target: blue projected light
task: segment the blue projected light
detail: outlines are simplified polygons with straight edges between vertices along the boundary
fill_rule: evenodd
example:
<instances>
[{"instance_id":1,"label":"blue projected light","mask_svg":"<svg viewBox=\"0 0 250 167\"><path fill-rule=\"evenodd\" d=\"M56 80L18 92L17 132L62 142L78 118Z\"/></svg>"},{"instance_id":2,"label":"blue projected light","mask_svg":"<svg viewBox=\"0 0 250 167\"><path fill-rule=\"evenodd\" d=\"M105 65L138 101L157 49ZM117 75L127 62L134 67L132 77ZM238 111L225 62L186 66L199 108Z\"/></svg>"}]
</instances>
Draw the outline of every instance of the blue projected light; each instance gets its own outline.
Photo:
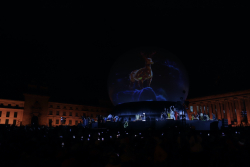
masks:
<instances>
[{"instance_id":1,"label":"blue projected light","mask_svg":"<svg viewBox=\"0 0 250 167\"><path fill-rule=\"evenodd\" d=\"M188 94L189 84L187 72L181 62L177 57L170 53L165 50L157 48L138 48L140 49L133 50L121 56L114 64L109 74L108 83L108 89L110 98L114 105L131 102L146 101L180 101L181 96L185 100Z\"/></svg>"}]
</instances>

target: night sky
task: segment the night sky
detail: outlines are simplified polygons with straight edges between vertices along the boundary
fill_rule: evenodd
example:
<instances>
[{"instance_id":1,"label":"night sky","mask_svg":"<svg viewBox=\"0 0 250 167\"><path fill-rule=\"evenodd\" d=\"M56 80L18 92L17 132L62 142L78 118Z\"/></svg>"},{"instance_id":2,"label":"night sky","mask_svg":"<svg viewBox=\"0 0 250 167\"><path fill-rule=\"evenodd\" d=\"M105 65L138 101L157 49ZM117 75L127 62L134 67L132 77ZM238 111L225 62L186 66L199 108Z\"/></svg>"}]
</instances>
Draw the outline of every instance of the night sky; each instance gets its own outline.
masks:
<instances>
[{"instance_id":1,"label":"night sky","mask_svg":"<svg viewBox=\"0 0 250 167\"><path fill-rule=\"evenodd\" d=\"M1 62L0 69L1 73L0 84L0 98L20 99L28 83L35 82L48 85L50 94L54 101L76 103L92 101L99 99L108 99L107 80L110 68L118 57L131 49L150 46L158 47L168 50L181 59L189 75L190 85L188 98L203 96L239 90L250 89L249 82L249 29L244 10L237 9L231 10L209 8L204 10L200 8L166 8L160 4L129 7L128 5L112 10L106 6L96 8L92 7L86 11L79 8L72 8L60 10L51 10L23 15L17 12L13 16L7 15L1 18L0 48Z\"/></svg>"}]
</instances>

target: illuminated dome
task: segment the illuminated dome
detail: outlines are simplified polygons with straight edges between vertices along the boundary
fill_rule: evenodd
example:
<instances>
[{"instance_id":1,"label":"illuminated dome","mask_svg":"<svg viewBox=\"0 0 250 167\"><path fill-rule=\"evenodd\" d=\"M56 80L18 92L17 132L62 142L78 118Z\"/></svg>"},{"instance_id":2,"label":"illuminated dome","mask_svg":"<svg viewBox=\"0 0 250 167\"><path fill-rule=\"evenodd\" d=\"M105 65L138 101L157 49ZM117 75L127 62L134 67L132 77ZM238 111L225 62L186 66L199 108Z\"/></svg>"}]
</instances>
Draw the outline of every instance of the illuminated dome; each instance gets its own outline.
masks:
<instances>
[{"instance_id":1,"label":"illuminated dome","mask_svg":"<svg viewBox=\"0 0 250 167\"><path fill-rule=\"evenodd\" d=\"M114 64L109 74L108 82L108 86L109 96L112 102L115 106L119 104L131 102L148 101L171 101L173 102L180 101L181 97L184 101L188 94L189 83L187 73L184 67L178 58L164 49L156 48L141 48L139 49L133 50L121 56Z\"/></svg>"}]
</instances>

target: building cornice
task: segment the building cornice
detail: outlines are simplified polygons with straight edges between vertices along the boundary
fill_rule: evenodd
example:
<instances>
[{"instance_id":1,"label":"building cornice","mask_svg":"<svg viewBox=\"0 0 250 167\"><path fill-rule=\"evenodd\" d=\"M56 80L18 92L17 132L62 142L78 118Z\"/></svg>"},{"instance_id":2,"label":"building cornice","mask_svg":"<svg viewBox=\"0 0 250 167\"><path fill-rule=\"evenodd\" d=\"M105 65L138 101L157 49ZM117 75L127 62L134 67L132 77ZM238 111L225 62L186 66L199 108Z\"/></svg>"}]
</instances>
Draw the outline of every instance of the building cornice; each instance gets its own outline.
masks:
<instances>
[{"instance_id":1,"label":"building cornice","mask_svg":"<svg viewBox=\"0 0 250 167\"><path fill-rule=\"evenodd\" d=\"M188 99L185 100L190 102L190 103L206 101L206 102L208 101L215 102L213 101L218 101L233 100L242 98L246 98L250 97L250 89L248 89L248 90L232 92L221 94L212 95L201 97L194 98Z\"/></svg>"}]
</instances>

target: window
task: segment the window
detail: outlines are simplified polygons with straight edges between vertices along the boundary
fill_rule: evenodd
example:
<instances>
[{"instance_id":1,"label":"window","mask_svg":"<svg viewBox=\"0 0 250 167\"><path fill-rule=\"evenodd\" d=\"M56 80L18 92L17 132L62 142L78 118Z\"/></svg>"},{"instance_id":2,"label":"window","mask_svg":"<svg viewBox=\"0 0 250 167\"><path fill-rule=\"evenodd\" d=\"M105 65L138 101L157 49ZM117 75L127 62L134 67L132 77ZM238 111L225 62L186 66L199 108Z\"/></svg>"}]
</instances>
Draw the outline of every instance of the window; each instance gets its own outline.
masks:
<instances>
[{"instance_id":1,"label":"window","mask_svg":"<svg viewBox=\"0 0 250 167\"><path fill-rule=\"evenodd\" d=\"M16 120L13 120L13 125L16 125Z\"/></svg>"},{"instance_id":2,"label":"window","mask_svg":"<svg viewBox=\"0 0 250 167\"><path fill-rule=\"evenodd\" d=\"M69 116L72 116L72 112L69 112Z\"/></svg>"},{"instance_id":3,"label":"window","mask_svg":"<svg viewBox=\"0 0 250 167\"><path fill-rule=\"evenodd\" d=\"M9 119L6 119L5 122L5 124L9 124Z\"/></svg>"},{"instance_id":4,"label":"window","mask_svg":"<svg viewBox=\"0 0 250 167\"><path fill-rule=\"evenodd\" d=\"M64 106L64 109L66 109L66 106Z\"/></svg>"},{"instance_id":5,"label":"window","mask_svg":"<svg viewBox=\"0 0 250 167\"><path fill-rule=\"evenodd\" d=\"M75 109L78 110L78 108Z\"/></svg>"},{"instance_id":6,"label":"window","mask_svg":"<svg viewBox=\"0 0 250 167\"><path fill-rule=\"evenodd\" d=\"M69 120L69 124L72 125L72 120Z\"/></svg>"},{"instance_id":7,"label":"window","mask_svg":"<svg viewBox=\"0 0 250 167\"><path fill-rule=\"evenodd\" d=\"M59 115L59 111L56 111L56 115Z\"/></svg>"},{"instance_id":8,"label":"window","mask_svg":"<svg viewBox=\"0 0 250 167\"><path fill-rule=\"evenodd\" d=\"M190 106L190 112L193 112L193 106Z\"/></svg>"},{"instance_id":9,"label":"window","mask_svg":"<svg viewBox=\"0 0 250 167\"><path fill-rule=\"evenodd\" d=\"M49 119L49 125L51 123L52 125L52 119Z\"/></svg>"},{"instance_id":10,"label":"window","mask_svg":"<svg viewBox=\"0 0 250 167\"><path fill-rule=\"evenodd\" d=\"M0 118L0 122L1 124L1 120Z\"/></svg>"},{"instance_id":11,"label":"window","mask_svg":"<svg viewBox=\"0 0 250 167\"><path fill-rule=\"evenodd\" d=\"M53 112L51 111L49 111L49 115L53 115Z\"/></svg>"},{"instance_id":12,"label":"window","mask_svg":"<svg viewBox=\"0 0 250 167\"><path fill-rule=\"evenodd\" d=\"M57 118L56 123L57 124L59 124L59 120Z\"/></svg>"},{"instance_id":13,"label":"window","mask_svg":"<svg viewBox=\"0 0 250 167\"><path fill-rule=\"evenodd\" d=\"M9 117L10 116L10 112L6 112L6 117Z\"/></svg>"},{"instance_id":14,"label":"window","mask_svg":"<svg viewBox=\"0 0 250 167\"><path fill-rule=\"evenodd\" d=\"M75 120L75 125L78 125L78 120Z\"/></svg>"},{"instance_id":15,"label":"window","mask_svg":"<svg viewBox=\"0 0 250 167\"><path fill-rule=\"evenodd\" d=\"M50 105L50 108L53 108L53 105Z\"/></svg>"},{"instance_id":16,"label":"window","mask_svg":"<svg viewBox=\"0 0 250 167\"><path fill-rule=\"evenodd\" d=\"M8 104L8 107L11 107L11 104Z\"/></svg>"},{"instance_id":17,"label":"window","mask_svg":"<svg viewBox=\"0 0 250 167\"><path fill-rule=\"evenodd\" d=\"M66 112L63 112L63 116L66 116Z\"/></svg>"},{"instance_id":18,"label":"window","mask_svg":"<svg viewBox=\"0 0 250 167\"><path fill-rule=\"evenodd\" d=\"M69 108L72 110L72 107Z\"/></svg>"},{"instance_id":19,"label":"window","mask_svg":"<svg viewBox=\"0 0 250 167\"><path fill-rule=\"evenodd\" d=\"M78 117L78 113L76 113L75 116Z\"/></svg>"},{"instance_id":20,"label":"window","mask_svg":"<svg viewBox=\"0 0 250 167\"><path fill-rule=\"evenodd\" d=\"M14 112L14 118L17 118L17 112Z\"/></svg>"},{"instance_id":21,"label":"window","mask_svg":"<svg viewBox=\"0 0 250 167\"><path fill-rule=\"evenodd\" d=\"M57 108L60 108L60 106L57 106Z\"/></svg>"},{"instance_id":22,"label":"window","mask_svg":"<svg viewBox=\"0 0 250 167\"><path fill-rule=\"evenodd\" d=\"M17 109L19 106L20 105L16 105Z\"/></svg>"},{"instance_id":23,"label":"window","mask_svg":"<svg viewBox=\"0 0 250 167\"><path fill-rule=\"evenodd\" d=\"M0 118L2 114L2 111L0 111Z\"/></svg>"}]
</instances>

